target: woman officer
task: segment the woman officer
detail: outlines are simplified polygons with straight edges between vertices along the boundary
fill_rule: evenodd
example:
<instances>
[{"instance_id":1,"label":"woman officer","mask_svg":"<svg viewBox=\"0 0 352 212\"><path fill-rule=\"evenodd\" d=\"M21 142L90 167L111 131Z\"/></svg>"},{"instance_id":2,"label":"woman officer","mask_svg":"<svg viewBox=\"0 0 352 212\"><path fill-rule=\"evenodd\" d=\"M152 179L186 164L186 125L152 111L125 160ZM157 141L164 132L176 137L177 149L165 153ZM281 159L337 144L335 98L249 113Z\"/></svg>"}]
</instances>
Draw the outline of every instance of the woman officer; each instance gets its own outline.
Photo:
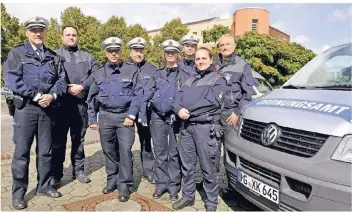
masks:
<instances>
[{"instance_id":1,"label":"woman officer","mask_svg":"<svg viewBox=\"0 0 352 212\"><path fill-rule=\"evenodd\" d=\"M173 204L173 210L179 210L187 206L191 206L194 204L196 187L195 184L195 176L197 157L198 155L203 178L203 186L206 194L205 207L207 211L216 211L217 206L218 186L217 172L215 166L215 162L218 149L218 143L222 133L219 121L220 117L221 106L223 101L222 97L226 89L226 81L221 75L214 71L212 64L213 57L209 49L202 47L196 51L195 60L197 74L193 77L186 81L182 88L178 91L173 107L174 112L183 120L183 126L180 132L180 140L178 143L178 148L181 160L183 177L182 182L182 198Z\"/></svg>"},{"instance_id":2,"label":"woman officer","mask_svg":"<svg viewBox=\"0 0 352 212\"><path fill-rule=\"evenodd\" d=\"M155 183L156 187L152 197L159 200L166 191L169 191L171 201L176 201L178 198L178 192L181 181L181 171L175 133L176 135L179 129L179 125L175 118L176 116L172 110L172 105L176 93L186 80L193 76L185 69L180 68L176 65L180 57L181 46L177 41L171 40L165 40L162 44L166 66L156 71L152 76L146 87L143 98L143 105L145 105L149 101L152 112L151 116L150 127L154 150L156 158L154 166L155 174ZM140 113L141 117L146 117L146 107L142 106Z\"/></svg>"}]
</instances>

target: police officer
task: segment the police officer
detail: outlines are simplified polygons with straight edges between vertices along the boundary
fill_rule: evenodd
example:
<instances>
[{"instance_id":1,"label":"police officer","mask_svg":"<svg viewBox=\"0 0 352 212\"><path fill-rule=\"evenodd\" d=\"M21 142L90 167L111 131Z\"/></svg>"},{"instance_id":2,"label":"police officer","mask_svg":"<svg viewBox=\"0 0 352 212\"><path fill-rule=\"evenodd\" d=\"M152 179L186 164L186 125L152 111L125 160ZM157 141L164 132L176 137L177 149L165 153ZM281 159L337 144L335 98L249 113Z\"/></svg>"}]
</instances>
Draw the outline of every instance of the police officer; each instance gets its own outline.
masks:
<instances>
[{"instance_id":1,"label":"police officer","mask_svg":"<svg viewBox=\"0 0 352 212\"><path fill-rule=\"evenodd\" d=\"M59 56L44 45L45 35L48 22L45 18L39 17L35 17L25 22L26 34L28 41L11 49L4 64L5 80L7 87L13 91L15 95L20 96L23 101L21 105L17 104L14 116L14 135L13 137L15 148L12 164L13 185L12 188L12 203L14 208L18 210L26 208L27 206L24 196L28 188L28 173L30 157L30 152L34 137L36 135L37 146L36 148L37 162L36 166L38 175L38 183L36 189L36 195L54 198L60 197L61 193L54 189L50 185L51 173L50 173L52 157L52 130L54 126L54 116L56 112L55 103L66 91L67 85L65 81L65 74L62 62Z\"/></svg>"},{"instance_id":2,"label":"police officer","mask_svg":"<svg viewBox=\"0 0 352 212\"><path fill-rule=\"evenodd\" d=\"M186 69L191 73L195 74L195 63L194 59L195 57L195 53L197 49L197 44L198 46L199 39L196 35L192 34L190 35L186 35L181 38L181 43L183 47L184 58L180 60L179 61L178 65L181 67Z\"/></svg>"},{"instance_id":3,"label":"police officer","mask_svg":"<svg viewBox=\"0 0 352 212\"><path fill-rule=\"evenodd\" d=\"M173 109L183 121L183 126L180 133L180 140L178 143L178 148L181 160L182 168L182 198L173 204L173 210L179 210L187 206L193 206L195 199L195 194L196 190L195 177L197 158L199 158L200 166L202 171L203 181L203 187L206 194L205 207L207 211L216 211L217 206L218 188L218 182L216 168L215 166L219 140L221 136L220 115L223 99L223 95L226 90L226 81L221 75L214 71L212 64L213 58L210 50L202 47L196 51L196 71L197 75L187 80L177 94L173 105Z\"/></svg>"},{"instance_id":4,"label":"police officer","mask_svg":"<svg viewBox=\"0 0 352 212\"><path fill-rule=\"evenodd\" d=\"M144 89L151 77L157 69L155 66L145 60L144 54L144 50L147 42L144 38L137 37L130 40L127 45L130 50L130 58L126 63L131 65L130 67L139 71L142 80L141 84ZM140 122L136 122L140 142L141 150L140 154L144 178L148 180L149 182L154 184L155 182L154 174L153 169L154 157L152 149L151 140L150 128L141 124L141 118L137 118ZM150 120L150 110L147 110L147 122L151 121ZM143 106L146 107L146 105Z\"/></svg>"},{"instance_id":5,"label":"police officer","mask_svg":"<svg viewBox=\"0 0 352 212\"><path fill-rule=\"evenodd\" d=\"M161 45L164 52L164 58L166 62L166 66L157 70L150 80L146 87L143 98L144 103L149 101L151 106L152 112L151 116L150 127L156 159L154 163L156 187L152 197L156 199L161 198L164 193L168 191L172 201L178 200L178 192L181 179L179 156L178 154L176 142L176 134L178 133L179 125L173 112L171 106L174 100L177 91L187 79L193 76L186 69L182 69L177 66L180 52L182 48L180 44L173 40L166 40ZM146 114L144 106L141 110L141 114Z\"/></svg>"},{"instance_id":6,"label":"police officer","mask_svg":"<svg viewBox=\"0 0 352 212\"><path fill-rule=\"evenodd\" d=\"M90 127L94 130L99 129L100 139L106 164L107 184L103 191L104 194L111 193L117 188L119 192L119 201L123 202L128 201L130 193L130 189L133 183L132 173L133 167L133 161L131 149L135 138L134 123L141 106L141 102L143 94L143 89L140 82L140 77L137 68L131 68L132 64L125 63L121 61L121 47L124 43L120 38L114 37L108 37L102 44L102 48L105 49L108 62L93 74L93 83L90 88L88 98L88 112Z\"/></svg>"},{"instance_id":7,"label":"police officer","mask_svg":"<svg viewBox=\"0 0 352 212\"><path fill-rule=\"evenodd\" d=\"M235 130L237 124L238 118L241 113L241 111L251 100L253 93L253 88L254 80L251 69L250 65L242 58L235 54L235 50L236 44L234 38L231 34L225 34L219 38L218 45L220 52L215 59L215 65L217 68L218 73L224 76L227 82L227 90L224 96L224 104L223 109L221 115L221 123L224 129L224 141L223 146L226 142L226 136L231 130ZM218 172L220 168L220 150L219 152L216 167Z\"/></svg>"},{"instance_id":8,"label":"police officer","mask_svg":"<svg viewBox=\"0 0 352 212\"><path fill-rule=\"evenodd\" d=\"M68 130L70 130L71 140L72 144L71 149L71 159L73 179L77 178L82 183L89 183L90 179L84 174L84 162L85 158L84 147L84 139L88 125L87 105L86 101L90 85L92 81L92 75L97 69L97 65L95 60L92 55L79 49L78 44L78 38L77 29L72 26L64 26L62 29L62 37L63 47L59 49L55 50L55 52L65 58L64 64L68 83L68 93L60 99L59 114L66 114L57 121L55 129L55 144L53 150L53 177L51 182L53 186L58 187L61 179L63 176L63 164L65 160L65 156Z\"/></svg>"}]
</instances>

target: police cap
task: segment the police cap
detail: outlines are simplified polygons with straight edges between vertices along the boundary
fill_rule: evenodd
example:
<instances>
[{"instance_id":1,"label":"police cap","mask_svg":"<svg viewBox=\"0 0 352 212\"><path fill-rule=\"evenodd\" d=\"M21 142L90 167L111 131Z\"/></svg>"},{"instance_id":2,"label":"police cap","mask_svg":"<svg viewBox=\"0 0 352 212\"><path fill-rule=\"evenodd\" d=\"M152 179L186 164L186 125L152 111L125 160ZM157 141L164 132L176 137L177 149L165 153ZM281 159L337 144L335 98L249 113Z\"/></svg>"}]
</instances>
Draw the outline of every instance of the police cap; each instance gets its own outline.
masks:
<instances>
[{"instance_id":1,"label":"police cap","mask_svg":"<svg viewBox=\"0 0 352 212\"><path fill-rule=\"evenodd\" d=\"M112 48L117 49L121 49L121 47L124 43L120 38L116 37L111 37L107 38L107 39L103 41L101 45L102 49L106 50Z\"/></svg>"},{"instance_id":2,"label":"police cap","mask_svg":"<svg viewBox=\"0 0 352 212\"><path fill-rule=\"evenodd\" d=\"M169 40L164 41L161 45L161 46L164 52L165 51L174 51L181 52L182 48L181 44L178 42L174 40L169 39Z\"/></svg>"},{"instance_id":3,"label":"police cap","mask_svg":"<svg viewBox=\"0 0 352 212\"><path fill-rule=\"evenodd\" d=\"M131 39L127 44L128 48L145 48L147 42L146 41L146 40L140 37L138 37Z\"/></svg>"},{"instance_id":4,"label":"police cap","mask_svg":"<svg viewBox=\"0 0 352 212\"><path fill-rule=\"evenodd\" d=\"M193 34L189 35L186 35L181 38L181 44L183 45L187 43L190 44L198 44L199 42L199 37Z\"/></svg>"},{"instance_id":5,"label":"police cap","mask_svg":"<svg viewBox=\"0 0 352 212\"><path fill-rule=\"evenodd\" d=\"M44 29L48 27L49 23L50 22L46 19L42 17L37 16L32 18L31 18L26 21L25 22L24 24L26 29L31 28L44 28Z\"/></svg>"}]
</instances>

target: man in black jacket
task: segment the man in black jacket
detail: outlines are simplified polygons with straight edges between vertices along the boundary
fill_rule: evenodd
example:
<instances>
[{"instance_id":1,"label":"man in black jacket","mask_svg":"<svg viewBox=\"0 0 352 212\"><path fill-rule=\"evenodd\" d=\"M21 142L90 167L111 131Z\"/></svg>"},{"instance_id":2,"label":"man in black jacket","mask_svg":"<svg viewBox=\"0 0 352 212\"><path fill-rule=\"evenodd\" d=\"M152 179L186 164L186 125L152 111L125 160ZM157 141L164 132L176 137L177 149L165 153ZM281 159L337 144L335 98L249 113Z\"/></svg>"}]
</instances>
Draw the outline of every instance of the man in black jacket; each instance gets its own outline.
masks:
<instances>
[{"instance_id":1,"label":"man in black jacket","mask_svg":"<svg viewBox=\"0 0 352 212\"><path fill-rule=\"evenodd\" d=\"M65 26L62 30L62 37L63 47L54 51L66 59L64 64L68 82L68 92L60 101L60 114L62 114L57 122L55 129L55 141L53 151L53 177L51 183L54 187L58 187L63 176L63 164L65 160L65 155L68 131L70 130L71 140L72 144L71 151L72 175L73 179L77 178L82 183L89 183L90 179L84 174L84 162L85 158L84 147L84 139L88 125L87 105L86 101L89 89L92 79L92 74L98 68L95 60L92 55L78 48L78 38L77 29L72 26Z\"/></svg>"}]
</instances>

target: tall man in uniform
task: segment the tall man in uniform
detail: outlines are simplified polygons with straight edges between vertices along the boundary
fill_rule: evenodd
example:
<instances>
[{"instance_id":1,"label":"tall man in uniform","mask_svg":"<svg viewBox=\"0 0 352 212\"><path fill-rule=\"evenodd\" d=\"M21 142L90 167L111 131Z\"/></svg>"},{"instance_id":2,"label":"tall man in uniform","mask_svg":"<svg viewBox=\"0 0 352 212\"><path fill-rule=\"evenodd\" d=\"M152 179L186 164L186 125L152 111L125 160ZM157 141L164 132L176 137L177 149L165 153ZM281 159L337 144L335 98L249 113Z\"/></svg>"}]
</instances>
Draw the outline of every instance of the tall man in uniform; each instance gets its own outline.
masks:
<instances>
[{"instance_id":1,"label":"tall man in uniform","mask_svg":"<svg viewBox=\"0 0 352 212\"><path fill-rule=\"evenodd\" d=\"M72 175L73 179L77 178L82 183L89 183L90 179L84 174L84 162L85 158L84 147L84 140L88 124L87 105L86 101L90 85L92 82L92 75L97 69L97 65L95 60L92 55L79 49L78 44L78 38L77 29L72 26L64 26L62 29L62 36L61 36L63 47L59 49L55 50L55 52L65 58L64 64L68 83L68 93L60 99L60 103L59 114L62 114L55 127L55 142L53 150L53 177L51 183L54 187L58 187L63 176L63 164L65 160L65 156L68 130L70 130L71 140L72 145L71 150Z\"/></svg>"},{"instance_id":2,"label":"tall man in uniform","mask_svg":"<svg viewBox=\"0 0 352 212\"><path fill-rule=\"evenodd\" d=\"M65 94L67 86L65 79L65 74L62 62L59 56L44 45L46 29L49 23L45 18L39 17L35 17L25 22L27 42L12 48L4 65L5 78L5 82L8 88L13 91L20 101L15 102L16 107L14 117L14 134L13 138L15 146L12 168L13 183L12 190L12 205L17 210L27 208L27 204L24 198L28 188L28 174L31 148L35 135L37 140L36 154L38 181L36 191L36 196L47 196L53 198L58 198L62 194L50 186L51 173L50 173L52 157L52 147L53 141L52 132L55 116L57 112L55 102Z\"/></svg>"},{"instance_id":3,"label":"tall man in uniform","mask_svg":"<svg viewBox=\"0 0 352 212\"><path fill-rule=\"evenodd\" d=\"M128 61L125 62L128 64L132 64L131 68L139 71L141 78L142 87L145 88L151 77L156 70L157 69L154 65L150 63L145 60L145 55L144 50L147 42L144 38L136 37L129 41L127 45L130 50L130 57ZM139 122L136 123L140 142L141 150L140 154L144 178L148 180L149 182L153 184L155 183L155 179L153 167L154 161L154 155L152 150L150 128L141 124L142 121L140 117L138 117ZM146 119L149 124L151 111L148 110ZM143 103L142 107L147 107L147 105Z\"/></svg>"},{"instance_id":4,"label":"tall man in uniform","mask_svg":"<svg viewBox=\"0 0 352 212\"><path fill-rule=\"evenodd\" d=\"M115 37L111 37L102 42L102 48L106 51L107 63L96 71L93 75L93 83L90 88L88 98L88 112L90 127L94 130L99 128L100 140L106 163L107 184L103 190L103 194L111 193L117 188L119 192L119 201L122 202L128 201L133 181L132 173L133 167L132 147L135 137L135 129L134 125L141 106L143 91L140 81L139 71L130 64L121 61L121 48L123 41L119 38Z\"/></svg>"},{"instance_id":5,"label":"tall man in uniform","mask_svg":"<svg viewBox=\"0 0 352 212\"><path fill-rule=\"evenodd\" d=\"M221 113L221 124L223 128L224 132L224 138L223 144L225 147L226 141L226 136L231 130L235 130L238 119L242 109L250 102L253 94L253 88L254 80L251 69L250 65L246 61L234 53L236 45L234 37L230 34L225 34L219 38L218 45L220 52L215 59L215 65L218 72L226 79L227 83L227 90L224 96L224 102L223 109ZM221 151L218 151L216 168L219 173L220 167L220 155ZM221 145L218 146L221 148Z\"/></svg>"},{"instance_id":6,"label":"tall man in uniform","mask_svg":"<svg viewBox=\"0 0 352 212\"><path fill-rule=\"evenodd\" d=\"M184 58L178 61L178 66L187 70L191 73L194 74L196 74L195 68L196 70L195 61L195 55L197 48L198 42L199 44L199 39L196 35L192 34L190 35L186 35L181 38L181 45L183 46L183 50Z\"/></svg>"}]
</instances>

